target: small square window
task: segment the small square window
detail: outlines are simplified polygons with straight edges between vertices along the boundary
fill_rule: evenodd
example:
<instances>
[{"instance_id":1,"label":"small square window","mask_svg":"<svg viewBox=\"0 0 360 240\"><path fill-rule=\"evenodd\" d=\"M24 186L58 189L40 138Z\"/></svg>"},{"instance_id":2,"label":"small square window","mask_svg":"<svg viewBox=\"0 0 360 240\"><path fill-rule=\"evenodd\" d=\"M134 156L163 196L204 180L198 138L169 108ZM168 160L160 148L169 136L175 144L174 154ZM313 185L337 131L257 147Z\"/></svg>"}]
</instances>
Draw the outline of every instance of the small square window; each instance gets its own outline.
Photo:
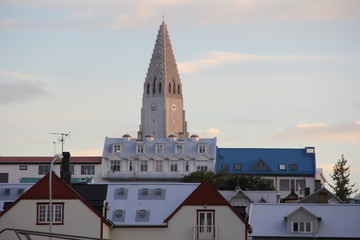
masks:
<instances>
[{"instance_id":1,"label":"small square window","mask_svg":"<svg viewBox=\"0 0 360 240\"><path fill-rule=\"evenodd\" d=\"M162 144L156 144L155 147L155 153L164 153L164 145Z\"/></svg>"},{"instance_id":2,"label":"small square window","mask_svg":"<svg viewBox=\"0 0 360 240\"><path fill-rule=\"evenodd\" d=\"M28 166L26 165L20 165L19 168L19 170L28 170Z\"/></svg>"},{"instance_id":3,"label":"small square window","mask_svg":"<svg viewBox=\"0 0 360 240\"><path fill-rule=\"evenodd\" d=\"M176 147L175 152L178 154L183 154L184 152L184 145L182 144L177 144Z\"/></svg>"},{"instance_id":4,"label":"small square window","mask_svg":"<svg viewBox=\"0 0 360 240\"><path fill-rule=\"evenodd\" d=\"M198 152L201 153L205 154L207 152L206 149L206 144L199 144L198 147Z\"/></svg>"},{"instance_id":5,"label":"small square window","mask_svg":"<svg viewBox=\"0 0 360 240\"><path fill-rule=\"evenodd\" d=\"M144 153L144 145L143 144L139 144L137 145L136 146L136 153L140 154Z\"/></svg>"},{"instance_id":6,"label":"small square window","mask_svg":"<svg viewBox=\"0 0 360 240\"><path fill-rule=\"evenodd\" d=\"M95 166L91 165L85 165L81 166L81 174L84 175L94 175L95 173Z\"/></svg>"},{"instance_id":7,"label":"small square window","mask_svg":"<svg viewBox=\"0 0 360 240\"><path fill-rule=\"evenodd\" d=\"M44 175L50 172L50 166L48 165L44 165L46 166L38 166L38 174L40 175Z\"/></svg>"},{"instance_id":8,"label":"small square window","mask_svg":"<svg viewBox=\"0 0 360 240\"><path fill-rule=\"evenodd\" d=\"M121 144L117 144L113 146L113 152L116 153L120 153L121 151Z\"/></svg>"},{"instance_id":9,"label":"small square window","mask_svg":"<svg viewBox=\"0 0 360 240\"><path fill-rule=\"evenodd\" d=\"M284 164L279 164L279 170L286 170L286 165Z\"/></svg>"},{"instance_id":10,"label":"small square window","mask_svg":"<svg viewBox=\"0 0 360 240\"><path fill-rule=\"evenodd\" d=\"M221 169L224 170L229 170L230 166L229 168L229 163L222 163Z\"/></svg>"},{"instance_id":11,"label":"small square window","mask_svg":"<svg viewBox=\"0 0 360 240\"><path fill-rule=\"evenodd\" d=\"M290 164L290 170L296 171L297 169L297 164Z\"/></svg>"},{"instance_id":12,"label":"small square window","mask_svg":"<svg viewBox=\"0 0 360 240\"><path fill-rule=\"evenodd\" d=\"M234 166L234 170L241 170L241 164L239 163L235 163Z\"/></svg>"}]
</instances>

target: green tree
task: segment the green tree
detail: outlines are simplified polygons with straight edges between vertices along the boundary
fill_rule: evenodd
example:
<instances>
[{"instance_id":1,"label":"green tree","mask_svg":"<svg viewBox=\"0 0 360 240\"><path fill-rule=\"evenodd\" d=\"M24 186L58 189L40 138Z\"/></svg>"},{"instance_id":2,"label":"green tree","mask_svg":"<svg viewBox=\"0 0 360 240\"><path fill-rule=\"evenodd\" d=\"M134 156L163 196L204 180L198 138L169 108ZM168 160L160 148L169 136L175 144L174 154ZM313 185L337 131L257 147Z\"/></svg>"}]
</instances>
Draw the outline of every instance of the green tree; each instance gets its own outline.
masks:
<instances>
[{"instance_id":1,"label":"green tree","mask_svg":"<svg viewBox=\"0 0 360 240\"><path fill-rule=\"evenodd\" d=\"M274 190L273 184L271 180L263 178L259 176L249 175L237 175L229 173L222 171L218 173L211 172L197 171L183 177L179 182L201 182L206 179L210 181L214 187L220 190L234 190L238 185L243 190Z\"/></svg>"},{"instance_id":2,"label":"green tree","mask_svg":"<svg viewBox=\"0 0 360 240\"><path fill-rule=\"evenodd\" d=\"M344 157L344 155L342 155L338 162L334 165L333 169L333 173L330 175L334 183L334 185L329 184L332 189L333 187L334 193L341 200L346 202L355 191L354 188L355 184L350 184L350 166L347 166L347 161Z\"/></svg>"}]
</instances>

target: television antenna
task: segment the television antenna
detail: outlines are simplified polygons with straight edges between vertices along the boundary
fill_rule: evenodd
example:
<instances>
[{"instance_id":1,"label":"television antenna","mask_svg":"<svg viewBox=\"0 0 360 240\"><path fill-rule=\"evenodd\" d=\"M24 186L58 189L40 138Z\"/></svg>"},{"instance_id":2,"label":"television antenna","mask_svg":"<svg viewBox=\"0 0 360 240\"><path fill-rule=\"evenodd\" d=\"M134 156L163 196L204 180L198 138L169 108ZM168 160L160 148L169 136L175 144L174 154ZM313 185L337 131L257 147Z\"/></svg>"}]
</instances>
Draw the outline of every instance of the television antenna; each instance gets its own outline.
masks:
<instances>
[{"instance_id":1,"label":"television antenna","mask_svg":"<svg viewBox=\"0 0 360 240\"><path fill-rule=\"evenodd\" d=\"M54 135L58 135L60 136L58 141L61 143L62 149L62 153L64 149L62 148L64 148L65 138L70 138L70 131L66 133L49 133Z\"/></svg>"}]
</instances>

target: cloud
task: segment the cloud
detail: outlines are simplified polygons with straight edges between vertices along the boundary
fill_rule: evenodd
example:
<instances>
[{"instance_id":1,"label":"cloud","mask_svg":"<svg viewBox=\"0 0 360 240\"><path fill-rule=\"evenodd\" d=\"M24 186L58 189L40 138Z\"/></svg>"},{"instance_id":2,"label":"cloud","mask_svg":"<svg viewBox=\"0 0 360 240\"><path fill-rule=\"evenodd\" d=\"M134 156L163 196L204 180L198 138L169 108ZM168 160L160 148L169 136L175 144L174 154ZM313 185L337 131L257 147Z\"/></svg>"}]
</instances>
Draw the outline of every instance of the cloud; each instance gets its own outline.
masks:
<instances>
[{"instance_id":1,"label":"cloud","mask_svg":"<svg viewBox=\"0 0 360 240\"><path fill-rule=\"evenodd\" d=\"M214 51L205 53L198 57L197 59L186 62L182 62L178 63L178 68L181 73L195 73L218 66L223 65L240 62L303 62L335 62L341 60L334 57L315 56L309 55L256 55L239 53L233 52Z\"/></svg>"},{"instance_id":2,"label":"cloud","mask_svg":"<svg viewBox=\"0 0 360 240\"><path fill-rule=\"evenodd\" d=\"M323 123L312 123L298 124L297 126L284 130L280 131L273 136L270 140L281 141L318 141L340 143L360 143L360 121L355 121L348 123L342 123L327 125Z\"/></svg>"},{"instance_id":3,"label":"cloud","mask_svg":"<svg viewBox=\"0 0 360 240\"><path fill-rule=\"evenodd\" d=\"M26 8L26 13L36 12L36 15L22 15L0 21L0 28L8 30L37 29L115 29L131 28L149 23L151 19L159 19L163 13L169 16L180 16L179 13L186 12L186 18L178 17L179 21L184 21L197 25L210 25L229 24L233 25L255 23L307 21L330 21L342 19L359 19L358 11L360 4L359 0L349 0L345 1L335 0L320 1L306 0L274 0L270 1L262 0L226 0L222 1L184 0L138 0L134 1L102 0L53 0L49 1L39 0L2 0L0 5L22 8ZM39 11L54 12L45 19L37 18Z\"/></svg>"},{"instance_id":4,"label":"cloud","mask_svg":"<svg viewBox=\"0 0 360 240\"><path fill-rule=\"evenodd\" d=\"M86 149L84 150L72 153L72 156L102 156L102 154L101 150L97 149Z\"/></svg>"},{"instance_id":5,"label":"cloud","mask_svg":"<svg viewBox=\"0 0 360 240\"><path fill-rule=\"evenodd\" d=\"M3 104L22 102L28 101L38 97L46 95L45 91L42 89L40 85L32 82L22 81L17 81L13 83L0 83L0 105Z\"/></svg>"},{"instance_id":6,"label":"cloud","mask_svg":"<svg viewBox=\"0 0 360 240\"><path fill-rule=\"evenodd\" d=\"M208 128L210 129L202 130L198 130L196 131L199 135L200 138L210 138L217 137L222 134L221 133L219 129L215 128Z\"/></svg>"}]
</instances>

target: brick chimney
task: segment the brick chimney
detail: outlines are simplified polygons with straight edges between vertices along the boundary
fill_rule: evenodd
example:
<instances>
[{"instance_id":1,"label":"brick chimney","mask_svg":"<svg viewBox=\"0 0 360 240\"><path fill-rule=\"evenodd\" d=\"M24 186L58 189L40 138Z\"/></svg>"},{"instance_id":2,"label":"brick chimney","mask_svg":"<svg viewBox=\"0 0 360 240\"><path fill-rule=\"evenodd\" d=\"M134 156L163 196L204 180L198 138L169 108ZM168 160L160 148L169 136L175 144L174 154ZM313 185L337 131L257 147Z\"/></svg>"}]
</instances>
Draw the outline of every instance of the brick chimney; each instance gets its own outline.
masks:
<instances>
[{"instance_id":1,"label":"brick chimney","mask_svg":"<svg viewBox=\"0 0 360 240\"><path fill-rule=\"evenodd\" d=\"M71 180L70 163L70 153L68 152L63 152L62 154L63 156L62 161L61 174L60 172L61 178L64 182L70 186L71 186Z\"/></svg>"}]
</instances>

